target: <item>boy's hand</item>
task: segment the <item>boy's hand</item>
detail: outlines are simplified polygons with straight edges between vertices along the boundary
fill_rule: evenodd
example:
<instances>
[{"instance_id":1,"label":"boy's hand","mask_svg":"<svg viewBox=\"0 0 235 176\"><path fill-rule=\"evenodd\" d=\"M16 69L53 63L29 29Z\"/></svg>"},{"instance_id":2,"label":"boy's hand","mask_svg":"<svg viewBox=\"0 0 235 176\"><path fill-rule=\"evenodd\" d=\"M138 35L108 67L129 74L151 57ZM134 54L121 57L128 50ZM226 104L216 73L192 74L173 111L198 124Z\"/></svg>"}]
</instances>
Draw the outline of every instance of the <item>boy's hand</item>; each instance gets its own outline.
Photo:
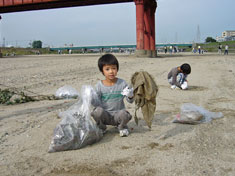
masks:
<instances>
[{"instance_id":1,"label":"boy's hand","mask_svg":"<svg viewBox=\"0 0 235 176\"><path fill-rule=\"evenodd\" d=\"M134 94L133 96L133 88L129 88L128 86L126 87L125 87L121 93L123 95L128 97L129 98L133 98Z\"/></svg>"}]
</instances>

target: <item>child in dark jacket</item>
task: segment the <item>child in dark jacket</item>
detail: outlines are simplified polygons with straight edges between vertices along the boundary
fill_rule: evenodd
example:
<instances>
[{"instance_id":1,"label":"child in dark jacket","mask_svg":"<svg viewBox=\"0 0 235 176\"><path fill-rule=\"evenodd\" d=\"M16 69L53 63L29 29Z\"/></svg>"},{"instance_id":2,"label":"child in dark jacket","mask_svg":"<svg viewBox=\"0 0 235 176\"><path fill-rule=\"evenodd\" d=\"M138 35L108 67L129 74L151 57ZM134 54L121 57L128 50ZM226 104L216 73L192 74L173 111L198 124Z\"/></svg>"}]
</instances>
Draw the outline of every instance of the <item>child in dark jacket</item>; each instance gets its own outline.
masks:
<instances>
[{"instance_id":1,"label":"child in dark jacket","mask_svg":"<svg viewBox=\"0 0 235 176\"><path fill-rule=\"evenodd\" d=\"M191 66L189 64L185 63L180 66L172 68L170 72L168 74L168 82L170 83L171 87L171 89L174 89L178 87L179 88L184 90L188 88L188 84L187 77L191 72Z\"/></svg>"}]
</instances>

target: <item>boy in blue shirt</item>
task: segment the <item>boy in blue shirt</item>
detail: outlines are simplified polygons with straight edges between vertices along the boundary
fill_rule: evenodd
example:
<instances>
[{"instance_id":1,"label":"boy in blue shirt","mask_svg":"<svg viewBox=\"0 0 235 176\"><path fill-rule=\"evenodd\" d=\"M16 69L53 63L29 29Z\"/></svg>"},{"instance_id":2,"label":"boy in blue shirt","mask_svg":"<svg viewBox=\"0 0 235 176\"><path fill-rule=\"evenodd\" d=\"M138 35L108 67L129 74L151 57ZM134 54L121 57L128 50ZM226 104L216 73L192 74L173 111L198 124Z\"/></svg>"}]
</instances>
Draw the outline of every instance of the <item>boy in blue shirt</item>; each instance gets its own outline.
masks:
<instances>
[{"instance_id":1,"label":"boy in blue shirt","mask_svg":"<svg viewBox=\"0 0 235 176\"><path fill-rule=\"evenodd\" d=\"M126 81L116 77L119 67L118 61L114 55L110 54L106 54L101 56L98 61L98 65L99 69L105 77L105 79L99 81L96 85L96 91L99 98L102 103L94 109L91 114L100 129L101 129L105 132L107 127L105 126L108 125L117 126L119 130L121 137L130 135L129 134L127 123L131 120L132 117L129 112L125 108L124 99L126 96L126 100L130 103L134 102L133 101L133 89L129 87Z\"/></svg>"}]
</instances>

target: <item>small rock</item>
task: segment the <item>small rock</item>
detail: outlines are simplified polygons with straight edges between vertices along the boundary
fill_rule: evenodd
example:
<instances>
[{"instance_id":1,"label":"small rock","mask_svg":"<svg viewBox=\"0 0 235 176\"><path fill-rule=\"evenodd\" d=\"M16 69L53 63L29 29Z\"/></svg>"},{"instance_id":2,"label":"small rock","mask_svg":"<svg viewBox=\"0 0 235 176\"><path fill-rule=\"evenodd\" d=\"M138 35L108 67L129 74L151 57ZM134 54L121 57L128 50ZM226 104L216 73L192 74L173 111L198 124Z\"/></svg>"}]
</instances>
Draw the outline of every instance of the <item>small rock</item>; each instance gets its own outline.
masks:
<instances>
[{"instance_id":1,"label":"small rock","mask_svg":"<svg viewBox=\"0 0 235 176\"><path fill-rule=\"evenodd\" d=\"M14 102L18 99L19 100L23 97L19 95L13 95L10 99L11 102Z\"/></svg>"}]
</instances>

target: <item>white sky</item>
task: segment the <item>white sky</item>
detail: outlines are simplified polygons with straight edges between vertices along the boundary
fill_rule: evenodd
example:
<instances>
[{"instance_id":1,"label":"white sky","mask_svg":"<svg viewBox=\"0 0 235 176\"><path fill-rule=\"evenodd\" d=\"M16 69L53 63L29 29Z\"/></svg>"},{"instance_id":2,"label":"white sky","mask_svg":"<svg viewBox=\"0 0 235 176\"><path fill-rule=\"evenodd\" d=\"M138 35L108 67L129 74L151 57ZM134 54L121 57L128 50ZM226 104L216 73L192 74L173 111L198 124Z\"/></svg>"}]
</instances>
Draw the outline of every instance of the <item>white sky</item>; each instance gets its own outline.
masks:
<instances>
[{"instance_id":1,"label":"white sky","mask_svg":"<svg viewBox=\"0 0 235 176\"><path fill-rule=\"evenodd\" d=\"M79 7L54 9L1 14L2 18L0 22L0 45L5 38L5 45L10 45L27 46L30 41L37 40L41 40L44 46L56 47L72 44L75 46L98 45L132 44L136 44L136 15L134 3L122 3L118 4L102 5ZM201 42L205 41L205 38L209 36L215 38L220 35L224 30L235 30L235 0L158 0L158 6L155 17L156 33L156 43L163 43L178 42L182 43L196 41L197 28L199 24Z\"/></svg>"}]
</instances>

